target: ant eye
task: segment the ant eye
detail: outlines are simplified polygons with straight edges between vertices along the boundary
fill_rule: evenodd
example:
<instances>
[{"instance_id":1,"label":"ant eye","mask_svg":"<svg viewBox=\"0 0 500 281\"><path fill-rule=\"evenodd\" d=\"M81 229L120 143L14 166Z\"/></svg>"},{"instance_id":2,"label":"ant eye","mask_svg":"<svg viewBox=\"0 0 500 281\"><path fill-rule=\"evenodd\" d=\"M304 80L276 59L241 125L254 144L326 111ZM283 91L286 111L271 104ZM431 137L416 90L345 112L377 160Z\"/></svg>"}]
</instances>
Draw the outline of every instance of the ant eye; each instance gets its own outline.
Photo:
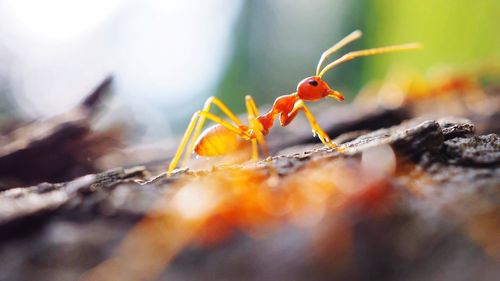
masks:
<instances>
[{"instance_id":1,"label":"ant eye","mask_svg":"<svg viewBox=\"0 0 500 281\"><path fill-rule=\"evenodd\" d=\"M318 84L319 83L315 80L311 80L307 83L309 83L309 85L313 86L317 86Z\"/></svg>"}]
</instances>

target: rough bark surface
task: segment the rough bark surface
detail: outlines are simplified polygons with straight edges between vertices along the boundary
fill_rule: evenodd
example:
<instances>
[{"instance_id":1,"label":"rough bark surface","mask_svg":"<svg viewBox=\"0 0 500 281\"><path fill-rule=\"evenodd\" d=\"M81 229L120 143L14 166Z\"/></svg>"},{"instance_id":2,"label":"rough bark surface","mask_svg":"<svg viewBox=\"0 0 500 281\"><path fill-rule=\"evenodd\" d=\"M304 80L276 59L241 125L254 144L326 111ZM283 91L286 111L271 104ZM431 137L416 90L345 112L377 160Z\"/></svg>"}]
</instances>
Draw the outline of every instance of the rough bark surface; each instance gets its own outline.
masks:
<instances>
[{"instance_id":1,"label":"rough bark surface","mask_svg":"<svg viewBox=\"0 0 500 281\"><path fill-rule=\"evenodd\" d=\"M159 278L165 280L468 280L497 280L500 276L499 218L500 204L500 142L496 134L475 135L473 124L465 118L444 118L435 120L412 119L399 125L370 132L349 133L336 139L346 148L342 152L321 147L295 146L270 160L217 169L242 169L269 172L270 166L276 168L281 183L299 173L313 173L315 168L339 162L348 165L359 165L380 147L393 151L396 158L395 173L383 180L397 199L383 207L382 215L375 215L356 204L339 218L325 221L314 238L304 229L284 224L265 239L254 239L239 232L214 247L189 247L180 252ZM73 280L109 257L130 228L145 215L149 213L152 206L180 180L198 177L210 177L211 171L180 171L168 179L163 175L156 176L161 169L153 166L138 166L85 176L60 184L44 183L29 187L13 188L0 192L0 280ZM341 244L335 242L346 229L335 227L337 220L348 220L352 251L346 252L336 247ZM320 241L321 249L312 257L307 250L315 245L310 241ZM76 135L86 131L85 126L71 125ZM357 129L377 129L369 126L352 126ZM61 131L66 126L55 126Z\"/></svg>"}]
</instances>

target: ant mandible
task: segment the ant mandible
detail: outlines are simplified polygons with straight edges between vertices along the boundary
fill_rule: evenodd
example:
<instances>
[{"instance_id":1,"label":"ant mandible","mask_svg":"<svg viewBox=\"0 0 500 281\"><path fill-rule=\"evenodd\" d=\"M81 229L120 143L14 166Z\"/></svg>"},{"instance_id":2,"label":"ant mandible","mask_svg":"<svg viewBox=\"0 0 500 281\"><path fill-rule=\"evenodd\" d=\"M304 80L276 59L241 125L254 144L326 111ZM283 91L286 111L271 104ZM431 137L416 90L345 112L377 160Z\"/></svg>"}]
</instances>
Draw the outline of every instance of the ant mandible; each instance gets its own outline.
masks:
<instances>
[{"instance_id":1,"label":"ant mandible","mask_svg":"<svg viewBox=\"0 0 500 281\"><path fill-rule=\"evenodd\" d=\"M176 167L185 148L187 148L182 166L186 166L192 151L200 156L210 157L227 155L241 149L242 145L251 142L252 150L252 160L257 161L259 157L259 145L263 154L268 158L269 154L264 138L273 125L275 119L279 116L280 125L284 127L291 123L297 115L299 111L303 111L312 128L313 134L318 136L323 144L333 149L338 147L320 127L311 112L305 104L305 101L315 102L327 97L333 98L339 101L344 101L344 95L332 89L322 78L324 74L337 65L359 57L406 50L416 49L421 46L417 43L398 45L349 52L321 69L322 65L328 57L338 50L362 36L362 31L356 30L325 51L321 56L316 69L316 75L304 79L298 84L296 92L278 97L275 101L270 111L264 114L260 115L252 97L248 95L245 98L249 125L244 125L236 115L221 101L215 97L211 97L206 100L203 109L194 113L168 169L167 176L171 174ZM211 113L210 109L212 105L216 105L232 122L227 121L222 118ZM211 120L217 124L208 128L201 132L206 119Z\"/></svg>"}]
</instances>

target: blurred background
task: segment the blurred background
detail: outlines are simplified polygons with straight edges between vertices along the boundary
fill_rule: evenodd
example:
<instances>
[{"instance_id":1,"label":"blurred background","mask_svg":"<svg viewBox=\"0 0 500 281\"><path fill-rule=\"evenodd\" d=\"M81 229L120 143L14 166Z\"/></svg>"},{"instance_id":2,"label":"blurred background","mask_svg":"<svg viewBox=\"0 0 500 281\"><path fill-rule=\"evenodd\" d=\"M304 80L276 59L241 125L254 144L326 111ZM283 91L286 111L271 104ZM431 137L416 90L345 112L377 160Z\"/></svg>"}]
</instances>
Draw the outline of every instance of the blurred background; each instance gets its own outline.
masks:
<instances>
[{"instance_id":1,"label":"blurred background","mask_svg":"<svg viewBox=\"0 0 500 281\"><path fill-rule=\"evenodd\" d=\"M499 280L499 212L500 52L500 0L381 0L373 1L351 0L209 0L0 0L0 280L74 280L93 267L111 277L102 280L130 280L141 266L150 277L164 269L164 280L440 280ZM174 178L164 178L168 158L172 156L193 112L201 108L208 96L219 96L234 112L243 113L245 95L252 95L263 110L279 96L292 93L301 79L313 75L321 53L355 29L363 30L365 36L338 52L338 57L349 51L412 42L422 42L423 50L360 58L334 68L323 78L347 97L343 104L330 99L310 105L321 127L340 144L347 144L347 154L325 149L311 133L311 126L301 115L288 128L275 128L266 139L272 154L282 156L238 169L221 165L247 159L250 154L239 146L237 156L190 160L187 170L174 172ZM369 134L365 133L403 123L407 124Z\"/></svg>"},{"instance_id":2,"label":"blurred background","mask_svg":"<svg viewBox=\"0 0 500 281\"><path fill-rule=\"evenodd\" d=\"M355 29L364 30L364 37L342 51L418 41L426 46L422 51L363 58L345 64L328 73L326 79L334 88L344 93L349 103L366 82L385 77L393 69L406 69L410 72L423 74L443 66L466 70L485 63L496 64L499 58L500 2L495 0L474 1L460 0L355 1L347 0L290 1L278 0L249 1L245 0L226 1L106 0L0 0L0 122L15 118L24 120L49 117L66 111L77 104L107 75L114 76L113 95L106 113L100 118L100 127L117 121L125 123L131 130L129 142L148 143L180 134L192 113L201 107L206 98L213 95L219 96L236 112L244 110L244 95L251 94L259 105L271 103L277 96L293 92L298 82L313 73L321 52Z\"/></svg>"}]
</instances>

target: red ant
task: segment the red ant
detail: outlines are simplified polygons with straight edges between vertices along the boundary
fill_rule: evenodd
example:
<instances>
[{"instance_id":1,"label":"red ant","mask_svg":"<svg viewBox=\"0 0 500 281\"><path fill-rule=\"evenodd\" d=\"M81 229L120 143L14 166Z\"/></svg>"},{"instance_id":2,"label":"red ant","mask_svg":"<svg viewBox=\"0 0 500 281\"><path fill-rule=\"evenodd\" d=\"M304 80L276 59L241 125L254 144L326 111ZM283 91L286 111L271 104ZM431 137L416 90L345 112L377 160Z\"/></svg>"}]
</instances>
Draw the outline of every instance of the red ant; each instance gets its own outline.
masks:
<instances>
[{"instance_id":1,"label":"red ant","mask_svg":"<svg viewBox=\"0 0 500 281\"><path fill-rule=\"evenodd\" d=\"M244 125L236 115L216 97L211 97L206 100L203 109L194 113L174 157L169 166L167 175L170 175L177 165L182 153L187 146L187 152L193 152L200 156L205 156L209 157L226 155L238 151L246 141L250 141L252 146L252 160L257 161L259 157L258 145L266 158L269 154L264 138L273 125L275 118L279 116L280 125L284 127L291 123L301 109L311 125L313 134L318 136L322 143L331 148L337 148L337 146L321 128L304 102L308 101L315 102L327 97L333 98L339 101L344 101L344 95L332 89L322 78L324 74L334 67L340 64L358 57L367 56L391 52L409 50L421 47L415 43L362 50L349 52L321 69L322 65L329 56L341 48L362 36L362 31L356 30L325 51L321 56L316 69L316 75L304 79L298 84L296 92L278 97L275 101L270 112L260 115L252 97L248 95L245 98L249 125ZM233 122L227 121L211 113L210 109L213 103ZM207 118L218 124L208 128L200 132ZM183 164L185 166L192 153L185 153Z\"/></svg>"}]
</instances>

